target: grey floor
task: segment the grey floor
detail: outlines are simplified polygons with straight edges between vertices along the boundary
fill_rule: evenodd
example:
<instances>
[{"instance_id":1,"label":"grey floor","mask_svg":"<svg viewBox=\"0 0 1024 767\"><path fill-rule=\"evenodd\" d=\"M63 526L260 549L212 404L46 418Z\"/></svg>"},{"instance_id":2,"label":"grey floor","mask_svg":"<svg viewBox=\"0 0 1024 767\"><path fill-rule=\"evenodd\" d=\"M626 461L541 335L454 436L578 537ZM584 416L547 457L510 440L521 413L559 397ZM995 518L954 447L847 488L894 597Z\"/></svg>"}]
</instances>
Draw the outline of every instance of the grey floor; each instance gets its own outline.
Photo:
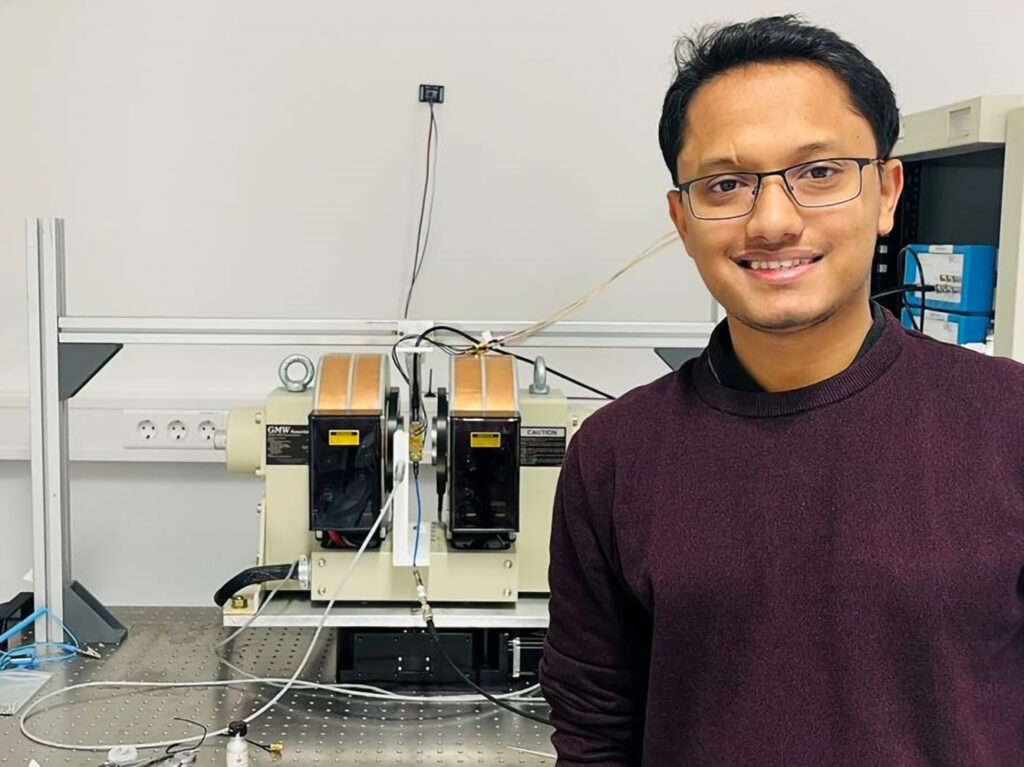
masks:
<instances>
[{"instance_id":1,"label":"grey floor","mask_svg":"<svg viewBox=\"0 0 1024 767\"><path fill-rule=\"evenodd\" d=\"M319 691L286 694L280 703L251 725L250 737L261 742L282 741L286 748L278 760L253 748L254 764L453 765L552 765L554 760L517 749L551 754L550 728L485 704L448 705L370 701ZM275 687L248 687L130 692L125 690L87 689L47 701L29 720L29 727L38 737L81 745L169 740L192 735L197 730L172 718L184 717L218 727L254 711L276 693ZM187 681L225 679L236 676L218 662L210 646L230 632L220 626L220 611L214 608L121 608L114 611L130 628L129 636L117 650L103 648L104 660L77 659L50 667L57 672L42 692L89 681ZM313 629L251 629L239 638L230 655L232 662L249 672L272 677L290 677L308 646ZM18 728L18 716L0 718L0 765L27 765L31 757L42 765L102 765L105 752L60 751L39 746L24 738ZM303 678L331 682L334 660L332 632L325 631ZM225 764L224 739L215 739L202 749L197 765ZM547 708L533 705L532 712L546 716Z\"/></svg>"}]
</instances>

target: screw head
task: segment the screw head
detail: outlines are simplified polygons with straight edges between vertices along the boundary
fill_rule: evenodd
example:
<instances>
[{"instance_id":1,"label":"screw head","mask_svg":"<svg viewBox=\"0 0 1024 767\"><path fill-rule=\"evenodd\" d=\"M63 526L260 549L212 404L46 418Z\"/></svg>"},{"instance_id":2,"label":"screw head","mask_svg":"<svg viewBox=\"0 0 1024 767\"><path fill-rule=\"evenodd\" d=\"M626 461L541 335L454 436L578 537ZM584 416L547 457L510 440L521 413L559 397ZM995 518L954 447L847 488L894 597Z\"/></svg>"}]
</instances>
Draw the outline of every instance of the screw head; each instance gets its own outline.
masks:
<instances>
[{"instance_id":1,"label":"screw head","mask_svg":"<svg viewBox=\"0 0 1024 767\"><path fill-rule=\"evenodd\" d=\"M231 601L231 605L233 609L245 609L248 605L248 599L244 596L234 596Z\"/></svg>"},{"instance_id":2,"label":"screw head","mask_svg":"<svg viewBox=\"0 0 1024 767\"><path fill-rule=\"evenodd\" d=\"M511 569L513 566L513 562L510 560L506 560L505 559L504 564L505 569Z\"/></svg>"},{"instance_id":3,"label":"screw head","mask_svg":"<svg viewBox=\"0 0 1024 767\"><path fill-rule=\"evenodd\" d=\"M507 599L507 597L511 597L512 593L512 592L511 588L505 588L503 592L503 594Z\"/></svg>"},{"instance_id":4,"label":"screw head","mask_svg":"<svg viewBox=\"0 0 1024 767\"><path fill-rule=\"evenodd\" d=\"M326 566L326 562L325 558L319 558L318 561L318 567L322 568Z\"/></svg>"},{"instance_id":5,"label":"screw head","mask_svg":"<svg viewBox=\"0 0 1024 767\"><path fill-rule=\"evenodd\" d=\"M327 591L326 587L322 586L318 588L317 593L322 596L326 594L328 592Z\"/></svg>"}]
</instances>

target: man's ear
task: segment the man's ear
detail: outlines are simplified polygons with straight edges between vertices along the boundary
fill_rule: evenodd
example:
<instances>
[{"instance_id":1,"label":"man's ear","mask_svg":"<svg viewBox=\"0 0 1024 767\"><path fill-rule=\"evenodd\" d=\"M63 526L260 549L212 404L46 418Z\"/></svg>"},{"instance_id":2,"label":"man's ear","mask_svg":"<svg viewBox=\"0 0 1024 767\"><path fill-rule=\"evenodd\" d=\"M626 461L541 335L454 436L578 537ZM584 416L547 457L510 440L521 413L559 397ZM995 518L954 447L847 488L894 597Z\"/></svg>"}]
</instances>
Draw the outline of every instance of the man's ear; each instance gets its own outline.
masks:
<instances>
[{"instance_id":1,"label":"man's ear","mask_svg":"<svg viewBox=\"0 0 1024 767\"><path fill-rule=\"evenodd\" d=\"M877 229L879 235L888 235L894 227L894 221L895 213L904 184L903 166L900 160L890 159L880 167L880 205Z\"/></svg>"},{"instance_id":2,"label":"man's ear","mask_svg":"<svg viewBox=\"0 0 1024 767\"><path fill-rule=\"evenodd\" d=\"M666 194L670 217L684 244L688 236L687 221L685 207L686 203L681 199L681 195L679 191L675 189L670 189Z\"/></svg>"}]
</instances>

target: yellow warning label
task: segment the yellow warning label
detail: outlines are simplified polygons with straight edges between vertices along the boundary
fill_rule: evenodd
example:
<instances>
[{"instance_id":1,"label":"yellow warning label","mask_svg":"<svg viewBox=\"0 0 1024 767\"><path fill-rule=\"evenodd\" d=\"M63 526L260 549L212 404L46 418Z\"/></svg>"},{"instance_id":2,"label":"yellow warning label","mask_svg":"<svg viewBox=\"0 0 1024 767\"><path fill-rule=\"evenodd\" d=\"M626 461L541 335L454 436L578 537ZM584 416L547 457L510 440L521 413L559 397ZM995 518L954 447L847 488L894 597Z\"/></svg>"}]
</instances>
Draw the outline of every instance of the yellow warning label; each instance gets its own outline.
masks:
<instances>
[{"instance_id":1,"label":"yellow warning label","mask_svg":"<svg viewBox=\"0 0 1024 767\"><path fill-rule=\"evenodd\" d=\"M330 430L328 436L329 445L334 446L359 446L360 442L360 432L357 430Z\"/></svg>"},{"instance_id":2,"label":"yellow warning label","mask_svg":"<svg viewBox=\"0 0 1024 767\"><path fill-rule=\"evenodd\" d=\"M471 432L470 437L471 437L470 444L471 448L500 448L501 444L501 434L498 432Z\"/></svg>"}]
</instances>

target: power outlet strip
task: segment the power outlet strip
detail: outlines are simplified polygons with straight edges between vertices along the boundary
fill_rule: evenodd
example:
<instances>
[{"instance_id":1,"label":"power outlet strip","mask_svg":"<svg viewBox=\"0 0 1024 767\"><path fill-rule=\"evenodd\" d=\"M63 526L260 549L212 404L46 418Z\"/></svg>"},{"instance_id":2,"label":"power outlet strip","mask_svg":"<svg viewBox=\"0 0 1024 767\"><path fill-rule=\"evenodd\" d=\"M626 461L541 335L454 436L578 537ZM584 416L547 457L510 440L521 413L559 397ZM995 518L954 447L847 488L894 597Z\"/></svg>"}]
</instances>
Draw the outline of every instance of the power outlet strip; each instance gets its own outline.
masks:
<instances>
[{"instance_id":1,"label":"power outlet strip","mask_svg":"<svg viewBox=\"0 0 1024 767\"><path fill-rule=\"evenodd\" d=\"M151 449L165 449L213 450L216 430L225 428L227 412L218 410L123 410L123 443L126 448Z\"/></svg>"}]
</instances>

